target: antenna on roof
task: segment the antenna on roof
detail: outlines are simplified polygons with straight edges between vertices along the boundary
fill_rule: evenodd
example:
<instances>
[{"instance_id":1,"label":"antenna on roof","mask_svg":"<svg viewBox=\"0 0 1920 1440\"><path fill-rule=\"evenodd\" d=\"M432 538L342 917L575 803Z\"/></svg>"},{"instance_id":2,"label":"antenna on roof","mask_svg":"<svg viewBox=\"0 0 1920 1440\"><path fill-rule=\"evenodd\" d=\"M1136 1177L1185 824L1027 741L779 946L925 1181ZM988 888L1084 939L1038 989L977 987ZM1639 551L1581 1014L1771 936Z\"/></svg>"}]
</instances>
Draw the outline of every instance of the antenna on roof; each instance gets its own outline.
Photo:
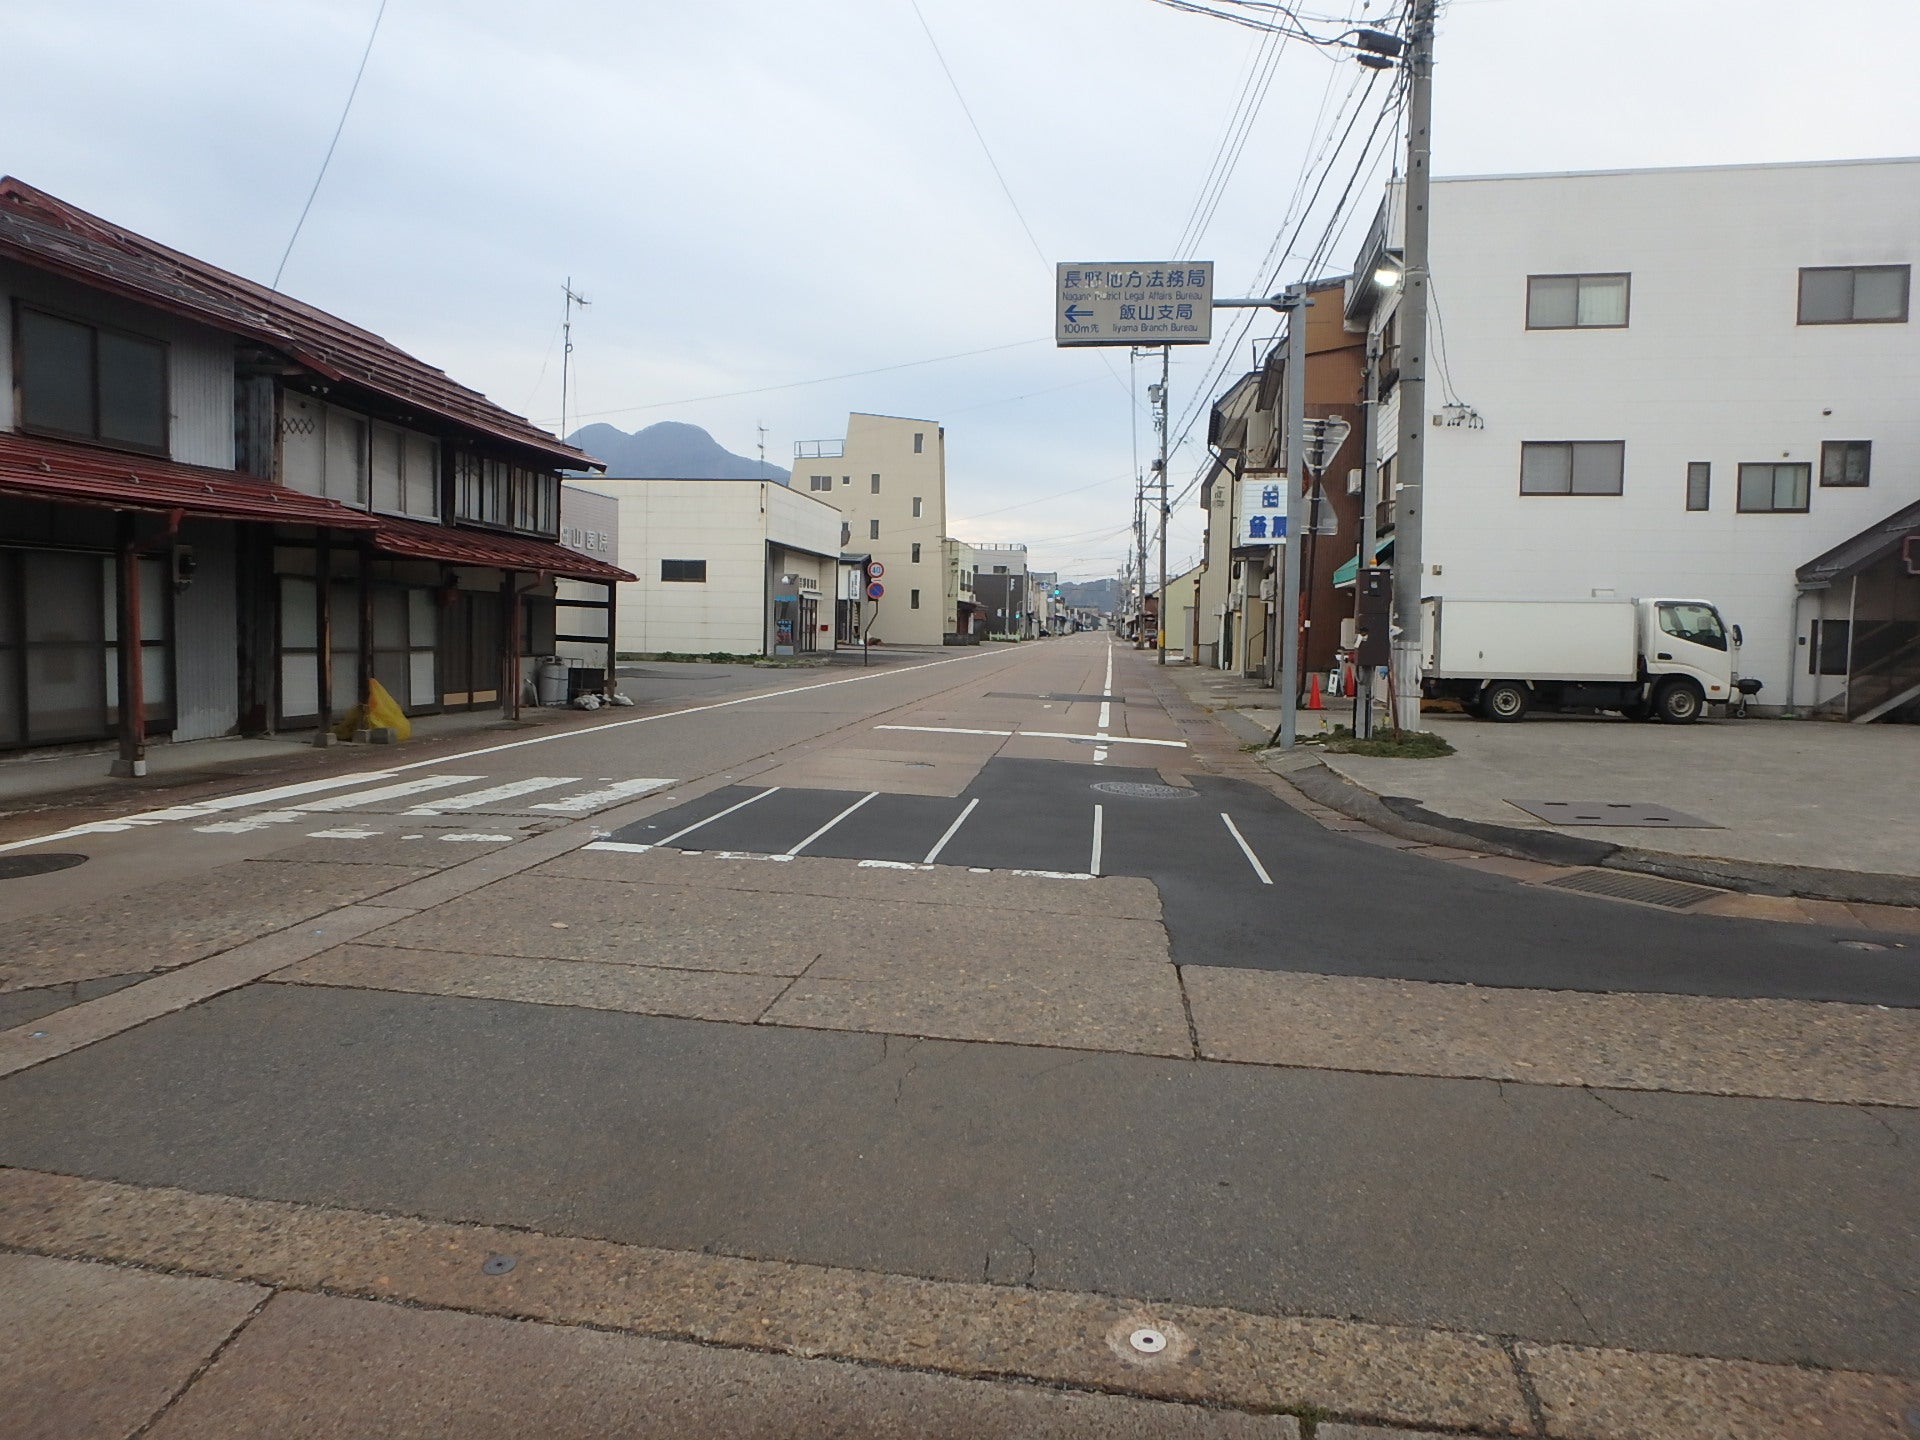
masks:
<instances>
[{"instance_id":1,"label":"antenna on roof","mask_svg":"<svg viewBox=\"0 0 1920 1440\"><path fill-rule=\"evenodd\" d=\"M763 470L766 464L766 437L769 429L762 423L757 423L759 460Z\"/></svg>"},{"instance_id":2,"label":"antenna on roof","mask_svg":"<svg viewBox=\"0 0 1920 1440\"><path fill-rule=\"evenodd\" d=\"M562 391L560 411L560 437L564 442L567 437L567 407L570 372L570 358L573 348L571 341L571 310L576 304L583 307L591 303L587 299L572 290L570 275L563 285L565 299L563 313L563 358Z\"/></svg>"}]
</instances>

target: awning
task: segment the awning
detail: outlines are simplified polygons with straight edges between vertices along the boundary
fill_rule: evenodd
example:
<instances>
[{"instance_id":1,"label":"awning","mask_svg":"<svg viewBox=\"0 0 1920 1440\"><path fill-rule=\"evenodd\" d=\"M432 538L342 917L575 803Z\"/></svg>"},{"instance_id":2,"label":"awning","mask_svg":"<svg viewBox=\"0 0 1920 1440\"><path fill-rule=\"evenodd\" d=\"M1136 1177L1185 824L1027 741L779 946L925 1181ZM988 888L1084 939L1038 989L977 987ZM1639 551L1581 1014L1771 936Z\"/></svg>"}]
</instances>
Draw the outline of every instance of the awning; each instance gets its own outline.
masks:
<instances>
[{"instance_id":1,"label":"awning","mask_svg":"<svg viewBox=\"0 0 1920 1440\"><path fill-rule=\"evenodd\" d=\"M608 582L631 581L637 577L618 567L571 550L555 542L530 537L456 528L425 522L379 517L372 541L375 551L397 557L435 560L457 565L500 569L525 573L541 572L568 578Z\"/></svg>"},{"instance_id":2,"label":"awning","mask_svg":"<svg viewBox=\"0 0 1920 1440\"><path fill-rule=\"evenodd\" d=\"M1333 588L1345 588L1356 583L1359 558L1357 554L1335 570L1332 579ZM1391 554L1393 549L1393 538L1389 536L1376 543L1373 559L1376 563Z\"/></svg>"},{"instance_id":3,"label":"awning","mask_svg":"<svg viewBox=\"0 0 1920 1440\"><path fill-rule=\"evenodd\" d=\"M0 432L0 493L57 503L162 514L176 511L202 517L347 529L370 529L377 523L372 517L336 501L305 494L229 470L183 464L87 445Z\"/></svg>"},{"instance_id":4,"label":"awning","mask_svg":"<svg viewBox=\"0 0 1920 1440\"><path fill-rule=\"evenodd\" d=\"M1905 544L1909 537L1920 535L1920 501L1905 507L1799 568L1795 575L1802 591L1824 588L1834 582L1860 573Z\"/></svg>"}]
</instances>

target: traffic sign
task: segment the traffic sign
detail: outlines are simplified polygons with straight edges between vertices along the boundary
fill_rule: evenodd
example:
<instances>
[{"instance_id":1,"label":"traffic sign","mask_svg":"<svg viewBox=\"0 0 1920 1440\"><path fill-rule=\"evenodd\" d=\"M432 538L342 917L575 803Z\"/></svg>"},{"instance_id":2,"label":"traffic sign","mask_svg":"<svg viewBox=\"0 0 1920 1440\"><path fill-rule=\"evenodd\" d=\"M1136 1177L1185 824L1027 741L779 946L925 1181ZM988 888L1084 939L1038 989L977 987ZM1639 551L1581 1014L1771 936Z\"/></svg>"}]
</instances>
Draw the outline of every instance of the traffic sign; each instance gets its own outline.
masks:
<instances>
[{"instance_id":1,"label":"traffic sign","mask_svg":"<svg viewBox=\"0 0 1920 1440\"><path fill-rule=\"evenodd\" d=\"M882 598L884 594L884 585L876 580L868 585L866 591L868 597L876 601Z\"/></svg>"},{"instance_id":2,"label":"traffic sign","mask_svg":"<svg viewBox=\"0 0 1920 1440\"><path fill-rule=\"evenodd\" d=\"M868 578L876 580L880 579L885 573L883 562L873 561L866 566Z\"/></svg>"},{"instance_id":3,"label":"traffic sign","mask_svg":"<svg viewBox=\"0 0 1920 1440\"><path fill-rule=\"evenodd\" d=\"M1152 262L1062 263L1056 269L1056 346L1154 346L1166 344L1208 344L1211 339L1214 262Z\"/></svg>"},{"instance_id":4,"label":"traffic sign","mask_svg":"<svg viewBox=\"0 0 1920 1440\"><path fill-rule=\"evenodd\" d=\"M1271 475L1257 479L1241 481L1234 542L1235 547L1282 544L1286 541L1288 524L1286 485L1279 475Z\"/></svg>"}]
</instances>

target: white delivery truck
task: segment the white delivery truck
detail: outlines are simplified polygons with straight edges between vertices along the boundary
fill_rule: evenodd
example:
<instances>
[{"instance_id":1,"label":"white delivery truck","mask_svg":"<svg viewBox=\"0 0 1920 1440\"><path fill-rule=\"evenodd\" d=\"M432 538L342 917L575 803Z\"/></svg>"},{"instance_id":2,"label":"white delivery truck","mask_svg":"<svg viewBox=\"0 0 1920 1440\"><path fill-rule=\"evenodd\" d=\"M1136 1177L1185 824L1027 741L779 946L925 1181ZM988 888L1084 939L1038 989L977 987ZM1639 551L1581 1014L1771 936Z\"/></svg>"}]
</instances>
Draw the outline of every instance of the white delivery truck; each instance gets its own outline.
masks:
<instances>
[{"instance_id":1,"label":"white delivery truck","mask_svg":"<svg viewBox=\"0 0 1920 1440\"><path fill-rule=\"evenodd\" d=\"M1532 708L1614 710L1636 719L1652 716L1671 723L1692 722L1707 706L1759 691L1759 682L1738 679L1733 666L1741 640L1739 626L1727 626L1714 604L1706 600L1656 598L1574 601L1490 601L1444 597L1425 600L1423 694L1460 700L1470 713L1493 721L1518 721Z\"/></svg>"}]
</instances>

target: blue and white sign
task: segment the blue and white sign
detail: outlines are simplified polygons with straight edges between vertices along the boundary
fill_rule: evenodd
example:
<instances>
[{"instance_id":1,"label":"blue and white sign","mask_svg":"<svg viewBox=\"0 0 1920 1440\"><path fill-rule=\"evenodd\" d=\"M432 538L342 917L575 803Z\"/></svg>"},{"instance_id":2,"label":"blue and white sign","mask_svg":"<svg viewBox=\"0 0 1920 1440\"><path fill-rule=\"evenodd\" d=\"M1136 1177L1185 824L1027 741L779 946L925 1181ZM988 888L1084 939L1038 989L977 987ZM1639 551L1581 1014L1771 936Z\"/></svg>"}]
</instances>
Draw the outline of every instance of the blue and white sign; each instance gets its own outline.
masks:
<instances>
[{"instance_id":1,"label":"blue and white sign","mask_svg":"<svg viewBox=\"0 0 1920 1440\"><path fill-rule=\"evenodd\" d=\"M1271 475L1255 479L1244 479L1240 482L1234 541L1235 547L1282 544L1287 537L1287 488L1284 476Z\"/></svg>"},{"instance_id":2,"label":"blue and white sign","mask_svg":"<svg viewBox=\"0 0 1920 1440\"><path fill-rule=\"evenodd\" d=\"M1058 264L1056 272L1056 345L1061 346L1204 344L1210 343L1214 263L1160 261Z\"/></svg>"}]
</instances>

